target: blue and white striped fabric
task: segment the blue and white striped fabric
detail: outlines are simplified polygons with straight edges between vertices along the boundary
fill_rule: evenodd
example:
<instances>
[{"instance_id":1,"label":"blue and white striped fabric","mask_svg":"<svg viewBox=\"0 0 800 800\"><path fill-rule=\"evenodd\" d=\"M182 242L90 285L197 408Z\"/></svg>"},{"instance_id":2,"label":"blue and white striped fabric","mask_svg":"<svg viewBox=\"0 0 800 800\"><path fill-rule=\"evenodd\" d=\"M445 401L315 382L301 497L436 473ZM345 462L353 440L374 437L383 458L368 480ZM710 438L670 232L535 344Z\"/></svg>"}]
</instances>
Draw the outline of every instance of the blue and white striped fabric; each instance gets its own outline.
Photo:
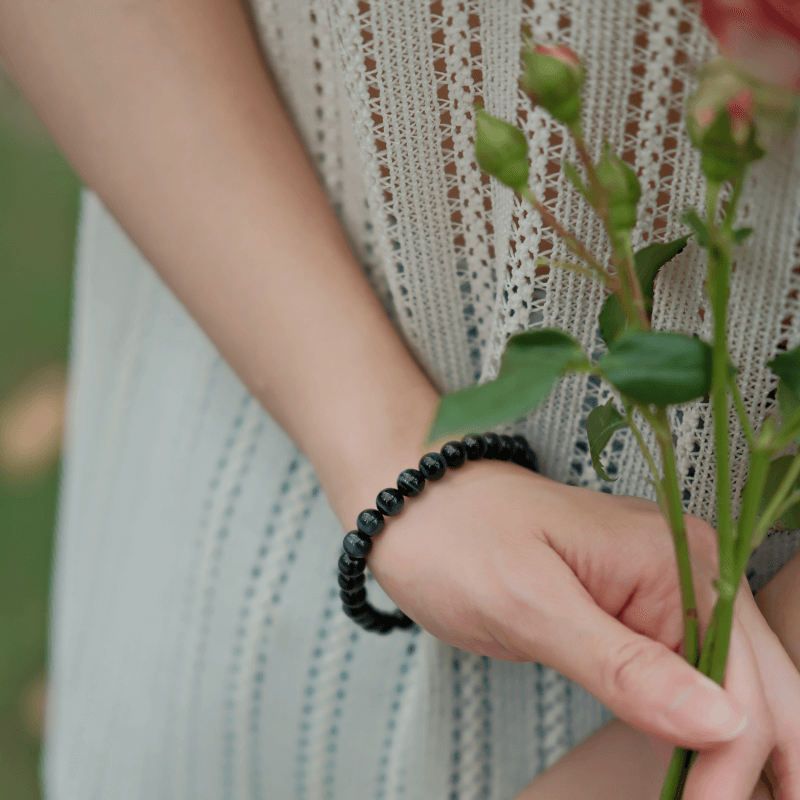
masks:
<instances>
[{"instance_id":1,"label":"blue and white striped fabric","mask_svg":"<svg viewBox=\"0 0 800 800\"><path fill-rule=\"evenodd\" d=\"M83 194L74 323L67 438L54 587L50 657L51 688L44 773L48 800L260 799L485 797L506 800L576 743L614 717L596 699L548 667L491 660L447 646L425 632L414 635L398 631L386 637L365 633L341 612L335 573L343 532L308 461L251 396L92 191ZM373 579L367 586L377 606L394 607Z\"/></svg>"},{"instance_id":2,"label":"blue and white striped fabric","mask_svg":"<svg viewBox=\"0 0 800 800\"><path fill-rule=\"evenodd\" d=\"M528 782L614 716L585 690L545 666L492 660L453 648L424 633L366 634L341 612L335 571L344 533L303 454L252 397L94 193L82 197L63 486L55 557L44 778L47 800L511 800ZM519 121L530 102L518 92L518 35L524 21L542 41L559 38L596 65L587 94L587 136L631 151L647 174L677 177L644 187L637 247L644 229L677 236L676 212L696 200L701 182L680 122L693 66L713 54L692 7L669 0L648 4L570 0L553 3L442 0L431 4L337 0L250 0L260 43L289 109L364 270L396 326L439 388L448 391L494 375L507 336L521 327L559 325L595 348L597 313L604 293L571 273L540 274L533 257L555 252L507 190L483 183L472 158L464 109L482 95L492 112ZM799 240L798 158L765 166L747 222L768 233L751 264L738 265L731 297L740 307L763 309L734 341L757 419L763 419L769 379L750 355L800 340L797 259L789 244ZM608 395L598 382L581 376L558 387L529 430L549 477L596 488L580 417ZM548 162L565 154L545 115L524 113L533 140L531 180L586 240L597 241L597 229ZM706 335L701 272L685 259L659 284L654 311L660 325ZM679 447L688 510L712 521L710 444L697 442L701 411L693 407L680 424ZM800 532L770 536L751 558L747 577L756 590L800 548ZM635 442L622 436L608 455L617 491L644 495L650 490ZM394 607L373 579L368 592L380 608ZM620 123L628 111L640 121L636 136ZM746 468L739 458L735 485L740 488ZM643 105L628 108L635 91L643 92Z\"/></svg>"}]
</instances>

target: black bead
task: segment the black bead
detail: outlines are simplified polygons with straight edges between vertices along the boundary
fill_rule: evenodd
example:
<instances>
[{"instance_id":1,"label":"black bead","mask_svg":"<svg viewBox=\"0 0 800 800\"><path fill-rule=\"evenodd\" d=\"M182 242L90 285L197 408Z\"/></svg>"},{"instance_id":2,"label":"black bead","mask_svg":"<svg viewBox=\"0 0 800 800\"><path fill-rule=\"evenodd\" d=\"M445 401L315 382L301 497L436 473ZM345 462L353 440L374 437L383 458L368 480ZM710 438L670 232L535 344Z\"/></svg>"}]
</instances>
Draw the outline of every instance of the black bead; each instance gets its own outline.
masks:
<instances>
[{"instance_id":1,"label":"black bead","mask_svg":"<svg viewBox=\"0 0 800 800\"><path fill-rule=\"evenodd\" d=\"M485 458L494 459L498 457L501 445L500 437L495 433L486 433L482 435L482 437L486 444Z\"/></svg>"},{"instance_id":2,"label":"black bead","mask_svg":"<svg viewBox=\"0 0 800 800\"><path fill-rule=\"evenodd\" d=\"M442 446L440 453L444 458L448 467L453 468L457 468L463 465L466 460L466 447L462 442L453 440Z\"/></svg>"},{"instance_id":3,"label":"black bead","mask_svg":"<svg viewBox=\"0 0 800 800\"><path fill-rule=\"evenodd\" d=\"M368 602L367 602L357 610L363 612L354 618L362 627L366 627L369 623L374 622L380 613L381 613Z\"/></svg>"},{"instance_id":4,"label":"black bead","mask_svg":"<svg viewBox=\"0 0 800 800\"><path fill-rule=\"evenodd\" d=\"M390 633L396 626L396 621L394 615L383 613L382 612L375 622L375 627L370 629L384 635Z\"/></svg>"},{"instance_id":5,"label":"black bead","mask_svg":"<svg viewBox=\"0 0 800 800\"><path fill-rule=\"evenodd\" d=\"M385 523L384 518L382 513L376 509L366 509L359 514L357 520L357 527L360 532L369 537L377 535L383 530Z\"/></svg>"},{"instance_id":6,"label":"black bead","mask_svg":"<svg viewBox=\"0 0 800 800\"><path fill-rule=\"evenodd\" d=\"M367 631L375 631L379 632L383 624L383 619L384 615L379 610L372 608L373 614L359 620L359 624Z\"/></svg>"},{"instance_id":7,"label":"black bead","mask_svg":"<svg viewBox=\"0 0 800 800\"><path fill-rule=\"evenodd\" d=\"M398 609L394 614L396 620L395 624L397 628L404 629L409 629L415 624L413 620L406 615L405 613Z\"/></svg>"},{"instance_id":8,"label":"black bead","mask_svg":"<svg viewBox=\"0 0 800 800\"><path fill-rule=\"evenodd\" d=\"M531 449L529 449L527 455L527 460L525 466L532 471L538 473L538 459L535 452Z\"/></svg>"},{"instance_id":9,"label":"black bead","mask_svg":"<svg viewBox=\"0 0 800 800\"><path fill-rule=\"evenodd\" d=\"M347 554L355 558L364 558L369 552L372 546L371 538L361 532L356 530L348 533L343 540L343 547Z\"/></svg>"},{"instance_id":10,"label":"black bead","mask_svg":"<svg viewBox=\"0 0 800 800\"><path fill-rule=\"evenodd\" d=\"M366 565L366 560L363 558L354 558L345 552L340 556L338 564L339 571L346 576L355 576L363 573Z\"/></svg>"},{"instance_id":11,"label":"black bead","mask_svg":"<svg viewBox=\"0 0 800 800\"><path fill-rule=\"evenodd\" d=\"M353 592L347 592L343 590L340 590L339 595L344 605L353 608L361 607L366 601L366 589L362 587Z\"/></svg>"},{"instance_id":12,"label":"black bead","mask_svg":"<svg viewBox=\"0 0 800 800\"><path fill-rule=\"evenodd\" d=\"M351 576L340 574L338 576L338 583L341 589L348 591L352 591L361 587L364 586L365 581L365 577L364 573Z\"/></svg>"},{"instance_id":13,"label":"black bead","mask_svg":"<svg viewBox=\"0 0 800 800\"><path fill-rule=\"evenodd\" d=\"M435 481L441 478L445 473L447 468L447 464L443 456L437 452L429 452L422 457L419 463L419 469L427 480Z\"/></svg>"},{"instance_id":14,"label":"black bead","mask_svg":"<svg viewBox=\"0 0 800 800\"><path fill-rule=\"evenodd\" d=\"M518 434L512 437L515 442L522 448L526 451L530 448L530 446L527 440L524 436Z\"/></svg>"},{"instance_id":15,"label":"black bead","mask_svg":"<svg viewBox=\"0 0 800 800\"><path fill-rule=\"evenodd\" d=\"M420 494L424 488L425 484L425 479L422 473L418 470L411 468L403 471L398 477L397 484L399 489L403 495L412 497Z\"/></svg>"},{"instance_id":16,"label":"black bead","mask_svg":"<svg viewBox=\"0 0 800 800\"><path fill-rule=\"evenodd\" d=\"M514 442L510 435L502 434L501 433L500 438L501 445L497 457L500 460L506 461L510 460L514 450Z\"/></svg>"},{"instance_id":17,"label":"black bead","mask_svg":"<svg viewBox=\"0 0 800 800\"><path fill-rule=\"evenodd\" d=\"M368 602L358 607L354 608L343 604L342 608L346 615L358 622L372 615L372 608Z\"/></svg>"},{"instance_id":18,"label":"black bead","mask_svg":"<svg viewBox=\"0 0 800 800\"><path fill-rule=\"evenodd\" d=\"M510 460L514 463L524 466L526 461L528 448L526 443L524 443L524 438L521 442L522 437L515 436L512 437L513 447L512 455Z\"/></svg>"},{"instance_id":19,"label":"black bead","mask_svg":"<svg viewBox=\"0 0 800 800\"><path fill-rule=\"evenodd\" d=\"M397 515L403 510L404 500L402 493L396 489L392 488L387 488L380 492L376 499L376 504L378 508L384 515L391 516Z\"/></svg>"},{"instance_id":20,"label":"black bead","mask_svg":"<svg viewBox=\"0 0 800 800\"><path fill-rule=\"evenodd\" d=\"M486 443L480 435L474 434L463 437L462 442L466 449L468 460L473 461L478 460L483 457L486 451Z\"/></svg>"}]
</instances>

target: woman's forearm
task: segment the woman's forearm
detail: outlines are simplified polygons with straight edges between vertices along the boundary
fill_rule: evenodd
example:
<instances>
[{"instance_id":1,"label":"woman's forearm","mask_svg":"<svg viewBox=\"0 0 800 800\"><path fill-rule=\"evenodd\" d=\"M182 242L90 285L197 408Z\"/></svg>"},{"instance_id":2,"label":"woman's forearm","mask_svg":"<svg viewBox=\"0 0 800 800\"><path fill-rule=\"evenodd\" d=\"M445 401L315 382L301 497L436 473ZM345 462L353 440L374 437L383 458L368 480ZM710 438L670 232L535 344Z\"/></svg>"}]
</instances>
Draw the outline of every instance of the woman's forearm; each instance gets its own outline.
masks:
<instances>
[{"instance_id":1,"label":"woman's forearm","mask_svg":"<svg viewBox=\"0 0 800 800\"><path fill-rule=\"evenodd\" d=\"M262 61L245 12L237 0L61 0L57 3L0 0L0 51L18 85L33 104L82 180L94 189L265 408L310 457L341 520L372 504L378 489L391 483L419 449L438 394L394 329L354 257ZM363 489L356 485L368 464L371 479Z\"/></svg>"}]
</instances>

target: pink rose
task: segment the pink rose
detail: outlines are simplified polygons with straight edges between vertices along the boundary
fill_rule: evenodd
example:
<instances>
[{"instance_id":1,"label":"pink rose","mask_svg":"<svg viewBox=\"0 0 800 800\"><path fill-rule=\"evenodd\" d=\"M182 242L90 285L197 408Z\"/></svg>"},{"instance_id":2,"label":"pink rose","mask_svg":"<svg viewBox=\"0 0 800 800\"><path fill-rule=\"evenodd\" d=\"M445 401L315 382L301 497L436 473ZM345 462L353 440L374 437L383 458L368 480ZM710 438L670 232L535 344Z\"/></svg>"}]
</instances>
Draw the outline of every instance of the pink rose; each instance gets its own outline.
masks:
<instances>
[{"instance_id":1,"label":"pink rose","mask_svg":"<svg viewBox=\"0 0 800 800\"><path fill-rule=\"evenodd\" d=\"M703 20L719 44L722 54L762 81L800 92L800 3L795 0L701 0Z\"/></svg>"}]
</instances>

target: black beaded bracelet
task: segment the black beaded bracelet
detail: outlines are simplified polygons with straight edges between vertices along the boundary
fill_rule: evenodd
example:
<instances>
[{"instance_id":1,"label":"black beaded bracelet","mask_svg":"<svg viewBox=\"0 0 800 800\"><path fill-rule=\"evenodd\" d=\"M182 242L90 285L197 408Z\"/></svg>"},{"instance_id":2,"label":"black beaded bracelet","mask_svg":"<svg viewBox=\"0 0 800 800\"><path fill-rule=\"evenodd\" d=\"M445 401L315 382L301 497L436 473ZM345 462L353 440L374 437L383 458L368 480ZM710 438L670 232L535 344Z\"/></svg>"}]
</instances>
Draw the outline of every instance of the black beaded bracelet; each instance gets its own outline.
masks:
<instances>
[{"instance_id":1,"label":"black beaded bracelet","mask_svg":"<svg viewBox=\"0 0 800 800\"><path fill-rule=\"evenodd\" d=\"M484 458L511 461L534 472L538 472L537 457L524 437L485 433L465 436L461 441L450 441L443 445L440 451L427 453L420 460L418 469L406 469L398 476L397 489L389 488L382 490L376 497L377 509L366 509L357 516L357 529L349 532L343 539L343 552L338 561L339 571L338 580L344 613L366 630L386 634L395 628L410 629L415 622L399 609L391 613L385 613L373 607L366 599L365 577L366 557L372 546L371 538L383 530L386 516L395 516L403 509L405 497L416 497L424 489L426 480L433 481L440 479L448 468L458 468L468 460L475 461Z\"/></svg>"}]
</instances>

